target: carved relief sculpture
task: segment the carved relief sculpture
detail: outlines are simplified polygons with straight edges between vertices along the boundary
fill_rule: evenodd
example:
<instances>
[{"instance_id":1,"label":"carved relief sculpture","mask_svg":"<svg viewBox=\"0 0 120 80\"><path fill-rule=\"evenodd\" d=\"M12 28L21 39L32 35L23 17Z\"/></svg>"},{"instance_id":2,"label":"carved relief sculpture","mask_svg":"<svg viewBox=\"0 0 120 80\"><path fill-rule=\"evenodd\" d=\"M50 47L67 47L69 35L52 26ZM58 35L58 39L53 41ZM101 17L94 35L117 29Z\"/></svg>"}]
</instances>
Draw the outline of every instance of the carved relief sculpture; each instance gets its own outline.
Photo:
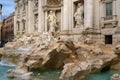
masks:
<instances>
[{"instance_id":1,"label":"carved relief sculpture","mask_svg":"<svg viewBox=\"0 0 120 80\"><path fill-rule=\"evenodd\" d=\"M74 15L75 23L75 27L83 27L84 21L83 23L83 18L84 8L82 3L78 3L77 5L77 9Z\"/></svg>"},{"instance_id":2,"label":"carved relief sculpture","mask_svg":"<svg viewBox=\"0 0 120 80\"><path fill-rule=\"evenodd\" d=\"M48 20L49 32L55 32L55 28L57 27L57 23L56 25L57 21L57 18L55 14L55 11L50 11L47 19Z\"/></svg>"},{"instance_id":3,"label":"carved relief sculpture","mask_svg":"<svg viewBox=\"0 0 120 80\"><path fill-rule=\"evenodd\" d=\"M35 0L34 3L34 7L38 7L38 0Z\"/></svg>"}]
</instances>

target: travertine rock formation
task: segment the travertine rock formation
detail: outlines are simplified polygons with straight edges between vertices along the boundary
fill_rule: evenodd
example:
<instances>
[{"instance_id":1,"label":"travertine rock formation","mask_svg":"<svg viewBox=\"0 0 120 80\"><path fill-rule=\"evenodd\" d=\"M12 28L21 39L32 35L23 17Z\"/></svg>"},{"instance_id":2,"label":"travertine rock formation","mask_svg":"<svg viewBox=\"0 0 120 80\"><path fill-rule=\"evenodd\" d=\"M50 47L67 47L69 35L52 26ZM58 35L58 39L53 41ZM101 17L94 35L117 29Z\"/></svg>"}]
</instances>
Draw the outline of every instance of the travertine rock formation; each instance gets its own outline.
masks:
<instances>
[{"instance_id":1,"label":"travertine rock formation","mask_svg":"<svg viewBox=\"0 0 120 80\"><path fill-rule=\"evenodd\" d=\"M120 75L119 74L115 74L109 79L112 80L120 80Z\"/></svg>"},{"instance_id":2,"label":"travertine rock formation","mask_svg":"<svg viewBox=\"0 0 120 80\"><path fill-rule=\"evenodd\" d=\"M15 71L17 73L21 72L28 73L30 70L35 69L63 69L62 73L60 77L62 79L68 79L72 78L75 80L79 79L80 80L85 79L85 77L91 73L96 72L100 70L106 66L111 65L113 60L118 57L114 53L113 48L109 47L107 47L104 45L96 42L92 42L90 38L89 40L89 37L84 37L84 39L79 39L81 40L77 42L70 39L64 40L60 40L60 38L56 36L54 36L59 34L54 34L54 35L49 33L43 33L42 35L36 34L28 35L24 35L20 37L19 37L12 42L7 44L6 45L3 51L4 53L5 51L7 55L11 50L11 53L16 54L16 52L19 53L18 60L19 62ZM116 48L116 49L120 50L117 48Z\"/></svg>"}]
</instances>

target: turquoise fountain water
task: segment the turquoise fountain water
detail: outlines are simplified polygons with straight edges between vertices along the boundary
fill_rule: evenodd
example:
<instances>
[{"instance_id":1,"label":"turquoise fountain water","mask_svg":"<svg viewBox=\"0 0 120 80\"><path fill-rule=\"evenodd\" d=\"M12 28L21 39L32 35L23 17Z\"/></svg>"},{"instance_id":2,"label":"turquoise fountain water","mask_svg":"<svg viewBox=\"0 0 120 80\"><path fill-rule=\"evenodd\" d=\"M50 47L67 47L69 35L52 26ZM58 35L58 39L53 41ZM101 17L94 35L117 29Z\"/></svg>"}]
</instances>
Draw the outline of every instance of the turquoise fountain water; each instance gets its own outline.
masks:
<instances>
[{"instance_id":1,"label":"turquoise fountain water","mask_svg":"<svg viewBox=\"0 0 120 80\"><path fill-rule=\"evenodd\" d=\"M118 73L116 74L120 74L120 72L114 71L107 71L105 72L100 72L93 74L89 75L87 80L110 80L110 78L112 75Z\"/></svg>"},{"instance_id":2,"label":"turquoise fountain water","mask_svg":"<svg viewBox=\"0 0 120 80\"><path fill-rule=\"evenodd\" d=\"M46 71L35 71L34 73L34 77L37 78L44 80L59 80L59 75L60 77L61 71L59 70L48 70Z\"/></svg>"},{"instance_id":3,"label":"turquoise fountain water","mask_svg":"<svg viewBox=\"0 0 120 80\"><path fill-rule=\"evenodd\" d=\"M60 72L59 70L50 70L48 71L38 71L34 73L34 78L37 78L45 80L59 80ZM109 80L112 75L116 73L120 74L120 72L112 71L107 71L105 72L100 72L93 74L89 75L87 80ZM15 65L11 65L3 64L1 61L0 64L0 80L11 80L7 78L7 71L10 69L15 69Z\"/></svg>"},{"instance_id":4,"label":"turquoise fountain water","mask_svg":"<svg viewBox=\"0 0 120 80\"><path fill-rule=\"evenodd\" d=\"M16 66L15 65L11 65L5 64L2 62L0 62L0 80L11 80L7 78L7 71L10 69L15 69Z\"/></svg>"}]
</instances>

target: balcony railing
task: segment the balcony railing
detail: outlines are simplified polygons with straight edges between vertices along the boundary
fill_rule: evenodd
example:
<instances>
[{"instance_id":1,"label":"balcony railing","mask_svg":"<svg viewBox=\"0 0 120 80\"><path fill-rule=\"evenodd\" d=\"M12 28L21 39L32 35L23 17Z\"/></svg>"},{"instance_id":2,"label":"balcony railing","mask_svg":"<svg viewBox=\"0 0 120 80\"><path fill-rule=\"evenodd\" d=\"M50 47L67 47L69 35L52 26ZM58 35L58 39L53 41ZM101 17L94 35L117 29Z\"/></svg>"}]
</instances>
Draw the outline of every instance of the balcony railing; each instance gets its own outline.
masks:
<instances>
[{"instance_id":1,"label":"balcony railing","mask_svg":"<svg viewBox=\"0 0 120 80\"><path fill-rule=\"evenodd\" d=\"M116 25L117 27L117 15L111 15L113 16L109 16L103 17L101 19L101 27L104 28L105 26L105 24L112 24L114 28Z\"/></svg>"},{"instance_id":2,"label":"balcony railing","mask_svg":"<svg viewBox=\"0 0 120 80\"><path fill-rule=\"evenodd\" d=\"M106 22L117 21L117 15L114 15L110 16L102 17L102 22Z\"/></svg>"}]
</instances>

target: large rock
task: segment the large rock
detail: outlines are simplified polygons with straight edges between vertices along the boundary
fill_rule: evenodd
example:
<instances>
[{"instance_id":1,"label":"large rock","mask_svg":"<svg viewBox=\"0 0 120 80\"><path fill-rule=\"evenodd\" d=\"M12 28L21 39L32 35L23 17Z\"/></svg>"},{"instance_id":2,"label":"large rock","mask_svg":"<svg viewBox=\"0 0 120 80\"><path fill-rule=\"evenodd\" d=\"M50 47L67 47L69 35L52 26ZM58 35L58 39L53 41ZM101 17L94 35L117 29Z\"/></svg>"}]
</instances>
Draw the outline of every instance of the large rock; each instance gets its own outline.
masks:
<instances>
[{"instance_id":1,"label":"large rock","mask_svg":"<svg viewBox=\"0 0 120 80\"><path fill-rule=\"evenodd\" d=\"M98 49L96 50L95 49L93 50L92 48L84 49L84 47L81 48L82 51L85 50L83 56L84 56L84 60L80 61L82 60L79 59L72 63L65 64L61 75L60 78L61 79L68 79L81 80L85 80L86 76L90 74L91 73L93 73L99 71L106 66L110 65L115 58L116 58L118 57L114 54L105 53L101 53L101 50ZM96 52L98 50L97 54ZM90 51L88 50L91 49Z\"/></svg>"},{"instance_id":2,"label":"large rock","mask_svg":"<svg viewBox=\"0 0 120 80\"><path fill-rule=\"evenodd\" d=\"M31 80L32 78L32 74L34 73L30 72L26 72L22 70L19 70L19 73L18 71L14 71L10 73L9 73L7 77L11 79L16 78L20 78L22 80Z\"/></svg>"},{"instance_id":3,"label":"large rock","mask_svg":"<svg viewBox=\"0 0 120 80\"><path fill-rule=\"evenodd\" d=\"M112 80L120 80L120 75L119 74L115 74L109 79Z\"/></svg>"},{"instance_id":4,"label":"large rock","mask_svg":"<svg viewBox=\"0 0 120 80\"><path fill-rule=\"evenodd\" d=\"M112 64L110 68L112 69L110 70L120 71L120 45L118 44L117 44L114 49L115 55L116 53L118 57L114 60L113 65Z\"/></svg>"},{"instance_id":5,"label":"large rock","mask_svg":"<svg viewBox=\"0 0 120 80\"><path fill-rule=\"evenodd\" d=\"M120 62L116 62L118 63L111 66L111 70L118 71L120 71Z\"/></svg>"},{"instance_id":6,"label":"large rock","mask_svg":"<svg viewBox=\"0 0 120 80\"><path fill-rule=\"evenodd\" d=\"M120 55L120 45L116 45L114 51L119 57Z\"/></svg>"},{"instance_id":7,"label":"large rock","mask_svg":"<svg viewBox=\"0 0 120 80\"><path fill-rule=\"evenodd\" d=\"M60 50L61 52L59 52L58 48L62 47L60 46L64 44L61 43L56 43L52 45L47 47L48 48L44 48L42 49L39 47L34 50L32 54L29 55L29 58L26 65L30 67L32 69L38 69L36 68L43 69L49 69L54 68L54 69L58 68L62 68L66 59L68 59L70 54L65 54L67 53L62 52L62 49Z\"/></svg>"}]
</instances>

